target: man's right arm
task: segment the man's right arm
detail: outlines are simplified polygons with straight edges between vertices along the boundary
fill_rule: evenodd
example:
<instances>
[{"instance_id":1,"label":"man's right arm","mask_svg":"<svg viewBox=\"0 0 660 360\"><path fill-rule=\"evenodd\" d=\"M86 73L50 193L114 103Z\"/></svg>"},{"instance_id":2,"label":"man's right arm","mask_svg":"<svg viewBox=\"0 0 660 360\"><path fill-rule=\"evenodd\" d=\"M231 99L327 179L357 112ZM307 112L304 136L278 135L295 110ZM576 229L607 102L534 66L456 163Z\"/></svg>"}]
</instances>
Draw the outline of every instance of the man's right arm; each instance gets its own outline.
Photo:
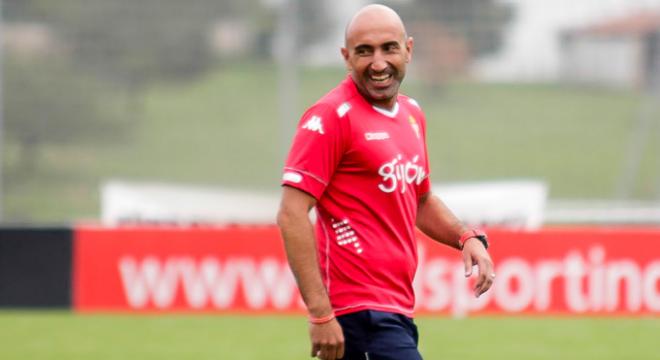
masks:
<instances>
[{"instance_id":1,"label":"man's right arm","mask_svg":"<svg viewBox=\"0 0 660 360\"><path fill-rule=\"evenodd\" d=\"M295 277L302 296L312 317L318 318L332 314L332 309L325 287L323 284L317 260L315 239L313 226L307 215L316 202L312 196L302 191L289 186L283 186L283 193L277 220L282 236L289 264Z\"/></svg>"},{"instance_id":2,"label":"man's right arm","mask_svg":"<svg viewBox=\"0 0 660 360\"><path fill-rule=\"evenodd\" d=\"M305 192L289 186L283 186L283 193L277 220L282 236L288 260L303 299L312 318L322 318L333 313L332 307L320 273L313 227L308 215L310 210L316 203L315 198ZM344 347L344 340L341 327L335 318L330 321L320 324L310 324L310 337L312 344L311 355L326 359L337 359L343 357Z\"/></svg>"}]
</instances>

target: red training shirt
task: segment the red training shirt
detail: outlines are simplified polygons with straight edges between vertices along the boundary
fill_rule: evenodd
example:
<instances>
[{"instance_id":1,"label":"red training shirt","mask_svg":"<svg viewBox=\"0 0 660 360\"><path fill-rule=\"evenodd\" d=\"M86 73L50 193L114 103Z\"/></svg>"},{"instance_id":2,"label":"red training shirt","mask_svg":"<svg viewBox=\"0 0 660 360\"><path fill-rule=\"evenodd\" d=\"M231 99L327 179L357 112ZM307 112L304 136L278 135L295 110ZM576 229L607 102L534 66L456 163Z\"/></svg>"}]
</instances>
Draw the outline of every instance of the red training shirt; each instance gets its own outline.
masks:
<instances>
[{"instance_id":1,"label":"red training shirt","mask_svg":"<svg viewBox=\"0 0 660 360\"><path fill-rule=\"evenodd\" d=\"M319 265L335 313L339 315L367 309L398 313L412 317L414 305L413 280L417 265L415 223L419 197L430 190L428 158L425 140L425 116L414 99L399 95L395 106L390 112L374 107L359 93L352 79L349 75L344 81L309 108L302 117L285 165L282 183L304 191L317 199L317 214L316 235Z\"/></svg>"}]
</instances>

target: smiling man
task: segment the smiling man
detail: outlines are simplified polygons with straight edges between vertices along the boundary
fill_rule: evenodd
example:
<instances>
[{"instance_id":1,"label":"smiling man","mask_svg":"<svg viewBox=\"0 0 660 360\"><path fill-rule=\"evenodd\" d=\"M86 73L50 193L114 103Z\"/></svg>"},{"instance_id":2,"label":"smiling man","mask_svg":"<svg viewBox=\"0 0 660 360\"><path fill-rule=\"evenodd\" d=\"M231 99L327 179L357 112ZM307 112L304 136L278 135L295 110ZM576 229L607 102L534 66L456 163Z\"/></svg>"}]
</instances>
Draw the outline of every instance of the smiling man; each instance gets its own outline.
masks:
<instances>
[{"instance_id":1,"label":"smiling man","mask_svg":"<svg viewBox=\"0 0 660 360\"><path fill-rule=\"evenodd\" d=\"M413 39L407 36L400 16L384 5L370 5L361 9L352 19L346 29L345 47L341 49L349 74L340 84L319 100L303 114L284 168L282 199L277 219L290 265L309 313L311 354L321 359L388 359L407 360L422 359L417 349L418 333L412 318L414 305L413 279L417 268L416 227L438 242L461 250L467 276L472 276L472 265L478 265L479 271L474 291L477 297L490 288L494 279L492 262L486 250L488 244L484 233L464 226L438 198L431 194L424 113L413 99L398 92L412 57ZM317 211L316 230L307 215L314 206Z\"/></svg>"}]
</instances>

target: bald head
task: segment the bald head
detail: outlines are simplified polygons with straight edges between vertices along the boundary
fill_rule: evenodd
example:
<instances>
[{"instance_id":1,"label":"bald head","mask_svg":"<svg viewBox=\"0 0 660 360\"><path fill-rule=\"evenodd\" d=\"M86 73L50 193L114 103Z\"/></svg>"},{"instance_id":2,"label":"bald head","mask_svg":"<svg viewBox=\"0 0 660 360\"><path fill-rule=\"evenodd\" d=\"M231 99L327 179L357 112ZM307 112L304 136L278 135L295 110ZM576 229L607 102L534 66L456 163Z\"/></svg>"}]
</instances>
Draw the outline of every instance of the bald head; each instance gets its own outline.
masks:
<instances>
[{"instance_id":1,"label":"bald head","mask_svg":"<svg viewBox=\"0 0 660 360\"><path fill-rule=\"evenodd\" d=\"M348 47L351 42L357 35L367 31L372 31L382 29L389 31L395 31L401 34L402 40L407 37L403 22L397 13L392 9L384 5L376 4L372 4L364 7L355 14L348 24L345 31L345 46Z\"/></svg>"},{"instance_id":2,"label":"bald head","mask_svg":"<svg viewBox=\"0 0 660 360\"><path fill-rule=\"evenodd\" d=\"M346 28L345 45L341 50L342 55L352 78L358 90L365 99L374 105L391 110L396 103L399 87L405 76L407 63L411 60L414 39L407 37L403 23L398 14L390 8L382 5L368 5L355 14Z\"/></svg>"}]
</instances>

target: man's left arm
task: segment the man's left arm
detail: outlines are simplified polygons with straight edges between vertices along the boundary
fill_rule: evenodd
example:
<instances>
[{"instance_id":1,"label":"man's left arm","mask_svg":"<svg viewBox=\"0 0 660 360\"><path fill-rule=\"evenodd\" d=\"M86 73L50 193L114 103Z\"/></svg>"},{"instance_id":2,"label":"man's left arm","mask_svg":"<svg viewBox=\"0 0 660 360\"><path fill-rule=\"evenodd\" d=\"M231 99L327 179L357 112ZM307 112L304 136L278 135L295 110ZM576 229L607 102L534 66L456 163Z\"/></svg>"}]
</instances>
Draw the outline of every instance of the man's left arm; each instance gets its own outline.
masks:
<instances>
[{"instance_id":1,"label":"man's left arm","mask_svg":"<svg viewBox=\"0 0 660 360\"><path fill-rule=\"evenodd\" d=\"M465 276L468 277L472 275L472 268L475 263L478 267L478 278L474 289L476 298L478 297L489 289L492 285L494 278L493 263L484 245L475 236L465 240L461 247L460 238L470 229L463 224L439 198L428 192L419 199L418 212L416 222L417 227L432 239L443 244L450 246L462 251L462 255L465 267Z\"/></svg>"}]
</instances>

